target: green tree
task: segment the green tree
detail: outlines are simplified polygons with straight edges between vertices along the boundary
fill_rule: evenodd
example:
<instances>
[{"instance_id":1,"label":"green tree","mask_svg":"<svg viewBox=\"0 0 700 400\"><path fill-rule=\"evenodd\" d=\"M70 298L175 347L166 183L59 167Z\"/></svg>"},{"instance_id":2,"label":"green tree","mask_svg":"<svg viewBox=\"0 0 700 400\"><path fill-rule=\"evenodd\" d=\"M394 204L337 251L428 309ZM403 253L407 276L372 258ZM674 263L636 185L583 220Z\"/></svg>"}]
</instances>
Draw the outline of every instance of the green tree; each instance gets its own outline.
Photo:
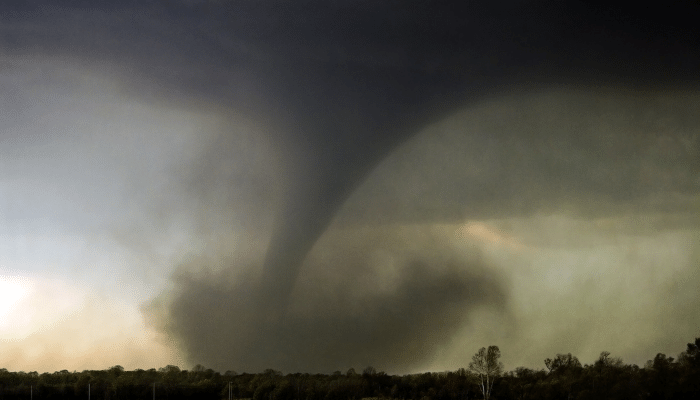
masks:
<instances>
[{"instance_id":1,"label":"green tree","mask_svg":"<svg viewBox=\"0 0 700 400\"><path fill-rule=\"evenodd\" d=\"M685 351L680 354L678 361L685 367L689 368L700 369L700 338L696 338L694 343L688 343Z\"/></svg>"},{"instance_id":2,"label":"green tree","mask_svg":"<svg viewBox=\"0 0 700 400\"><path fill-rule=\"evenodd\" d=\"M122 375L125 371L123 367L120 365L116 365L108 369L108 371L114 378L115 379Z\"/></svg>"},{"instance_id":3,"label":"green tree","mask_svg":"<svg viewBox=\"0 0 700 400\"><path fill-rule=\"evenodd\" d=\"M549 369L550 373L557 373L568 372L573 370L577 370L583 368L580 362L576 356L572 356L572 353L567 354L557 354L555 358L553 359L548 358L544 360L546 367ZM607 353L606 358L609 353L605 352L602 353Z\"/></svg>"},{"instance_id":4,"label":"green tree","mask_svg":"<svg viewBox=\"0 0 700 400\"><path fill-rule=\"evenodd\" d=\"M487 349L483 347L472 357L472 361L469 365L469 369L479 376L480 382L480 386L484 399L489 400L495 379L503 372L503 365L499 360L501 354L498 346L489 346Z\"/></svg>"}]
</instances>

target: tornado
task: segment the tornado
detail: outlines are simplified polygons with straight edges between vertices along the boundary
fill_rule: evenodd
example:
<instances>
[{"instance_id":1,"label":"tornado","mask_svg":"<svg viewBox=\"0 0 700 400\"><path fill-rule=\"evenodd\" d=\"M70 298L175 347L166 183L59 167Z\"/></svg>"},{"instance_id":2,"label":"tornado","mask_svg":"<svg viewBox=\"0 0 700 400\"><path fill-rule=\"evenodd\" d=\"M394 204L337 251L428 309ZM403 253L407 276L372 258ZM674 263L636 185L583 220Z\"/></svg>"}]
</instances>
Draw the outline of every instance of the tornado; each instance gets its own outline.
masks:
<instances>
[{"instance_id":1,"label":"tornado","mask_svg":"<svg viewBox=\"0 0 700 400\"><path fill-rule=\"evenodd\" d=\"M351 318L297 319L286 312L305 260L351 194L381 160L423 128L481 100L554 88L606 88L663 91L697 86L700 61L700 33L696 21L700 5L690 2L633 8L616 0L596 4L580 1L448 1L444 2L290 1L261 0L144 2L140 1L91 1L88 7L72 1L37 1L3 3L1 46L9 57L44 56L69 60L117 78L127 94L150 101L206 108L222 107L270 124L272 140L284 150L279 160L287 176L263 259L254 269L263 271L258 281L251 278L254 295L245 295L247 284L239 283L229 290L186 277L173 305L169 330L178 337L190 358L224 368L230 361L248 368L335 369L337 359L364 362L399 359L401 350L390 341L408 344L424 359L455 331L456 309L484 303L503 305L508 294L496 277L462 272L478 270L478 262L439 258L445 270L432 276L424 273L425 258L406 261L408 273L399 281L396 298L375 297L377 309L367 330L353 330L364 321L359 313ZM406 334L393 329L362 351L362 342L380 330L382 320L391 321ZM316 346L305 337L312 327L327 336L310 356L297 348ZM428 334L428 322L443 325L447 335L418 346ZM417 328L398 317L404 312L426 323ZM340 342L349 343L347 353L332 353ZM426 304L416 304L411 295L422 294ZM348 337L329 329L331 325L347 330ZM223 325L214 326L203 317L208 315ZM353 310L353 304L342 303L340 310ZM403 242L395 246L403 251L411 247ZM359 262L342 271L358 270ZM238 341L231 345L229 335Z\"/></svg>"}]
</instances>

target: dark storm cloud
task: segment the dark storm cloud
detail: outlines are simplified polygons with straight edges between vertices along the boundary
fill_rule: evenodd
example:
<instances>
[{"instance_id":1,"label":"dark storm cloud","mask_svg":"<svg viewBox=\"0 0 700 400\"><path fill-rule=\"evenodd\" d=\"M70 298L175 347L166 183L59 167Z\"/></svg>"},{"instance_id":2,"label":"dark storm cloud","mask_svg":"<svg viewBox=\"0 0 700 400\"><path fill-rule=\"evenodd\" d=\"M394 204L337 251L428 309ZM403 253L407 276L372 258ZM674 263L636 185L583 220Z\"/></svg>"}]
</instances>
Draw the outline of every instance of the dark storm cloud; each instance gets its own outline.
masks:
<instances>
[{"instance_id":1,"label":"dark storm cloud","mask_svg":"<svg viewBox=\"0 0 700 400\"><path fill-rule=\"evenodd\" d=\"M218 187L227 183L227 166L239 173L239 164L226 162L238 137L226 131L185 177L195 190L194 197L216 209L245 206L250 215L265 215L272 207L276 216L265 259L249 256L264 273L249 285L235 280L230 290L203 277L183 273L170 307L171 332L181 340L191 359L223 365L222 356L239 357L244 368L262 366L262 362L277 362L290 368L326 368L345 359L362 363L352 355L364 340L379 356L368 361L404 360L387 342L392 334L400 347L430 337L427 326L441 325L450 333L454 305L501 304L501 300L480 297L484 288L500 293L494 278L471 275L480 267L469 262L467 272L428 274L424 270L433 261L428 255L410 261L392 296L375 293L358 303L367 305L369 315L353 314L351 303L341 301L316 320L297 315L292 300L302 262L349 195L385 155L425 125L484 98L562 85L576 88L609 87L668 91L696 82L700 55L697 47L696 4L634 9L612 2L597 7L581 2L460 2L399 4L389 2L263 1L200 2L5 2L1 19L0 44L8 58L23 56L68 58L87 70L101 71L118 79L125 94L159 103L173 103L225 114L240 114L268 126L269 139L279 146L277 171L283 171L288 182L231 176L232 182L242 182L244 195ZM542 207L542 196L522 200L522 188L533 185L555 195L552 204L598 185L590 197L625 205L648 193L636 175L640 170L622 162L622 172L609 179L599 172L619 165L609 160L628 148L623 145L599 155L596 139L585 130L544 135L495 131L475 138L471 146L497 148L513 164L480 160L488 172L462 184L476 183L476 190L457 190L456 205L445 207L428 194L428 209L397 209L400 219L461 218L470 211L457 209L464 203L471 204L477 216L487 215L489 204L527 214ZM390 329L373 343L368 332L382 332L377 321L388 318L396 327L406 327L401 314L414 316L419 325L401 330ZM279 352L298 344L312 348L308 327L324 333L314 339L318 352L305 355ZM328 267L349 281L364 263L345 261ZM693 180L670 167L671 186L686 187ZM238 318L243 321L229 343L225 338L233 325L215 325L224 318L231 324ZM542 171L543 178L510 173L512 167ZM424 296L434 313L412 301L409 292ZM350 342L349 352L326 354L342 340ZM356 335L344 336L333 329L359 324ZM527 150L547 149L548 157L527 159ZM430 343L419 357L426 357L447 335ZM331 293L314 304L328 303L341 297ZM649 172L663 171L667 157L661 154L658 167ZM635 134L628 136L633 149L641 147ZM354 209L344 215L351 220L363 213ZM581 175L590 181L579 186L571 185ZM430 296L438 286L451 289ZM233 298L244 298L242 302L226 307ZM252 227L266 217L241 224ZM488 184L495 179L506 183L500 187ZM288 317L279 310L291 306ZM597 170L580 170L591 163ZM219 345L236 349L220 352Z\"/></svg>"}]
</instances>

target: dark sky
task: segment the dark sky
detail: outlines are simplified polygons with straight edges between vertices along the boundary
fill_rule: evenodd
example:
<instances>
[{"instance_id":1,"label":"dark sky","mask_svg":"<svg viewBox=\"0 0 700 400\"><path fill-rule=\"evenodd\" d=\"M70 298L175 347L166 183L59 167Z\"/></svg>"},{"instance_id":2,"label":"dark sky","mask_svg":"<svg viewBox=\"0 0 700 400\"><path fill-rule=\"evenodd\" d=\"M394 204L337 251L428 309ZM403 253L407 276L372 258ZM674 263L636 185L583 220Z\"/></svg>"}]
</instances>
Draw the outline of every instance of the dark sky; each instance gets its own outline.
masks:
<instances>
[{"instance_id":1,"label":"dark sky","mask_svg":"<svg viewBox=\"0 0 700 400\"><path fill-rule=\"evenodd\" d=\"M700 62L697 3L632 8L613 2L508 1L504 2L234 1L38 1L5 2L0 9L1 82L0 183L1 270L8 287L18 288L5 315L24 316L19 330L5 326L9 367L60 369L74 347L48 354L50 336L67 338L75 325L60 323L53 335L43 334L47 316L38 312L37 287L53 284L55 297L68 298L65 310L89 321L94 312L82 305L97 296L109 311L121 315L119 333L139 324L139 336L117 339L94 325L84 342L117 349L112 362L86 343L76 365L204 364L222 370L329 371L371 365L394 372L461 367L477 348L498 343L509 366L534 365L557 352L580 352L583 360L605 349L641 363L659 351L676 352L699 331L694 286L697 282L700 167L697 66ZM601 313L621 321L622 331L612 330ZM120 353L144 354L157 347L159 356L125 356Z\"/></svg>"}]
</instances>

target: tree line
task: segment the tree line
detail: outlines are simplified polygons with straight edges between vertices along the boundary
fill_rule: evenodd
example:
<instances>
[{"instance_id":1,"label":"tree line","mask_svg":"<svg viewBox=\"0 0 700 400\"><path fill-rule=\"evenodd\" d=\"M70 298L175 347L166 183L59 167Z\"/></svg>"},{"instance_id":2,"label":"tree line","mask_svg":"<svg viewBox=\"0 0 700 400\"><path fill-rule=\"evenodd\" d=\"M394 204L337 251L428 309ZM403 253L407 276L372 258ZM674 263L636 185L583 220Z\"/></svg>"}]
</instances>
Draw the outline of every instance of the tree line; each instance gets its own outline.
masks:
<instances>
[{"instance_id":1,"label":"tree line","mask_svg":"<svg viewBox=\"0 0 700 400\"><path fill-rule=\"evenodd\" d=\"M58 371L53 373L15 372L0 368L0 400L21 399L134 399L170 399L229 399L274 400L358 400L366 398L417 400L524 399L700 399L700 338L696 338L676 359L660 353L642 367L632 364L624 364L620 358L611 356L610 352L602 352L594 363L582 365L576 356L569 354L559 354L544 360L544 368L539 370L522 367L504 373L498 359L501 353L496 345L483 348L476 353L468 367L455 371L394 376L367 366L361 373L352 368L345 372L336 371L332 374L283 373L270 369L257 373L218 372L198 365L191 370L184 370L172 365L157 369L127 371L119 365L105 370L87 370L80 372Z\"/></svg>"}]
</instances>

